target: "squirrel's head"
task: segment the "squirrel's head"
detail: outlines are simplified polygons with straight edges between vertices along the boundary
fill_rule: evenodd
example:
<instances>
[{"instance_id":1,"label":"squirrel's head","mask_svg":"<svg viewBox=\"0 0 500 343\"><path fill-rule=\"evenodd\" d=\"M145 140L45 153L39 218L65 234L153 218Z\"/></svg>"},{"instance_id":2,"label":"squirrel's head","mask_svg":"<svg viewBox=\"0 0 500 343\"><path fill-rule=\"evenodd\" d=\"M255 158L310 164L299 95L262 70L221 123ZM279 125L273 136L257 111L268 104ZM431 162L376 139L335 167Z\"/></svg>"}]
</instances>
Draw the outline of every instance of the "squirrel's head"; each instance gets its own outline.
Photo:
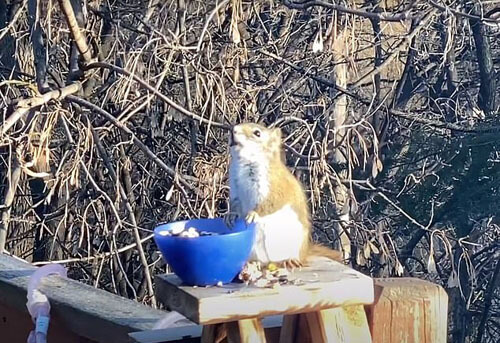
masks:
<instances>
[{"instance_id":1,"label":"squirrel's head","mask_svg":"<svg viewBox=\"0 0 500 343\"><path fill-rule=\"evenodd\" d=\"M229 138L229 143L232 154L237 153L247 158L257 157L257 158L266 156L268 158L280 157L282 142L282 134L279 128L270 129L258 124L252 123L244 123L233 126Z\"/></svg>"}]
</instances>

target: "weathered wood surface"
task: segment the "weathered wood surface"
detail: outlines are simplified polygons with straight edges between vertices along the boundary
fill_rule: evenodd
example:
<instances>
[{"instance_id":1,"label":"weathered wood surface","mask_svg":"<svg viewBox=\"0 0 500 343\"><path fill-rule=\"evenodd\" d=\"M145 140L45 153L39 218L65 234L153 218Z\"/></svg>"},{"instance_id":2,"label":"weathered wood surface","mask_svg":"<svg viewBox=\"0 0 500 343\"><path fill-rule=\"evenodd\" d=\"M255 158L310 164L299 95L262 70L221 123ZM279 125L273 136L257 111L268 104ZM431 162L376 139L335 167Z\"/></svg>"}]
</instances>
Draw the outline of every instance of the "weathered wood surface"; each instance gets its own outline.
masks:
<instances>
[{"instance_id":1,"label":"weathered wood surface","mask_svg":"<svg viewBox=\"0 0 500 343\"><path fill-rule=\"evenodd\" d=\"M312 342L317 343L345 343L356 342L371 343L371 338L370 331L364 309L362 305L356 305L337 308L333 308L305 314Z\"/></svg>"},{"instance_id":2,"label":"weathered wood surface","mask_svg":"<svg viewBox=\"0 0 500 343\"><path fill-rule=\"evenodd\" d=\"M375 301L373 305L367 306L366 310L372 334L373 343L445 343L447 339L447 321L448 299L447 294L441 286L426 281L413 278L392 278L388 279L375 279Z\"/></svg>"},{"instance_id":3,"label":"weathered wood surface","mask_svg":"<svg viewBox=\"0 0 500 343\"><path fill-rule=\"evenodd\" d=\"M169 309L177 311L196 323L207 324L226 322L255 317L260 317L278 314L290 314L316 311L327 308L354 305L362 305L371 304L374 299L374 288L372 279L342 264L326 259L319 259L309 266L290 274L289 280L300 279L305 283L301 285L285 285L275 289L267 288L260 288L234 283L218 287L196 287L183 286L179 278L173 274L165 275L157 275L156 280L156 293L158 300L162 301Z\"/></svg>"},{"instance_id":4,"label":"weathered wood surface","mask_svg":"<svg viewBox=\"0 0 500 343\"><path fill-rule=\"evenodd\" d=\"M155 330L148 330L131 333L129 335L134 342L147 343L181 342L185 343L196 342L215 342L224 340L227 337L225 324L215 324L202 326L198 324L193 324L185 326L173 327ZM282 315L278 315L261 318L261 324L265 332L267 343L278 343L283 319Z\"/></svg>"},{"instance_id":5,"label":"weathered wood surface","mask_svg":"<svg viewBox=\"0 0 500 343\"><path fill-rule=\"evenodd\" d=\"M0 303L0 342L11 343L22 343L26 342L30 331L35 328L30 316L23 311L10 307ZM52 316L48 333L47 341L50 343L96 343L96 342L88 340L66 329L59 318L56 316Z\"/></svg>"},{"instance_id":6,"label":"weathered wood surface","mask_svg":"<svg viewBox=\"0 0 500 343\"><path fill-rule=\"evenodd\" d=\"M41 291L48 296L51 306L51 313L59 319L66 329L82 337L98 342L129 342L128 332L132 332L151 329L156 321L160 319L166 313L135 302L76 281L55 276L50 276L43 279ZM29 264L6 255L0 255L0 303L23 312L29 316L26 306L26 295L29 278L36 268Z\"/></svg>"},{"instance_id":7,"label":"weathered wood surface","mask_svg":"<svg viewBox=\"0 0 500 343\"><path fill-rule=\"evenodd\" d=\"M227 337L228 343L254 343L258 342L262 343L266 343L266 336L263 328L261 324L260 319L256 318L250 319L243 319L236 322L230 322L226 324L227 328Z\"/></svg>"}]
</instances>

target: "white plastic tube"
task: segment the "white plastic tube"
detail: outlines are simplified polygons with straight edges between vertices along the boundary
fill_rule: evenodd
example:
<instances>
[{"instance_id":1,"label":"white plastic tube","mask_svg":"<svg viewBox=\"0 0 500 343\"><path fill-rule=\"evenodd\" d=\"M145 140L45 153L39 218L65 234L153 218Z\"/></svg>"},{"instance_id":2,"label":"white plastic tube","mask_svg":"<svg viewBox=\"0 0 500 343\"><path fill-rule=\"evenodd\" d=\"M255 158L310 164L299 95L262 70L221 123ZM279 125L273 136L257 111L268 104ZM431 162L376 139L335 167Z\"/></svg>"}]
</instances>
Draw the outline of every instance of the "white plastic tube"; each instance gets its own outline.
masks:
<instances>
[{"instance_id":1,"label":"white plastic tube","mask_svg":"<svg viewBox=\"0 0 500 343\"><path fill-rule=\"evenodd\" d=\"M27 297L27 307L32 319L35 324L35 329L30 332L27 342L30 343L47 343L47 335L50 319L50 304L47 297L37 289L43 277L53 274L59 275L63 277L67 277L67 272L65 268L58 264L49 264L37 269L30 279L28 284Z\"/></svg>"}]
</instances>

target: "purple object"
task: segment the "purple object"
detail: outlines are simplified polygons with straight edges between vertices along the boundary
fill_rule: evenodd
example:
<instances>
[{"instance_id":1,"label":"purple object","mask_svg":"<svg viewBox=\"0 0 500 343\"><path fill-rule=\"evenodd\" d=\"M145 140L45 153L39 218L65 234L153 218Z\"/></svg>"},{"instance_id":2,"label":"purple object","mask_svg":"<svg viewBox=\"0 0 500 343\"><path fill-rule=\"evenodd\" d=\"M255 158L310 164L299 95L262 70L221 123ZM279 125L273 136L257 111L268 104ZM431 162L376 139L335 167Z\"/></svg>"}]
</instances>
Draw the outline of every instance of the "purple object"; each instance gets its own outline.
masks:
<instances>
[{"instance_id":1,"label":"purple object","mask_svg":"<svg viewBox=\"0 0 500 343\"><path fill-rule=\"evenodd\" d=\"M250 256L255 237L255 224L247 224L242 220L237 220L233 228L229 229L221 218L214 219L196 219L163 224L156 227L154 231L154 239L161 252L164 259L171 267L174 273L187 285L196 286L214 285L220 282L225 283L231 282L242 269ZM160 234L160 232L185 229L194 228L199 232L211 232L217 234L192 238Z\"/></svg>"}]
</instances>

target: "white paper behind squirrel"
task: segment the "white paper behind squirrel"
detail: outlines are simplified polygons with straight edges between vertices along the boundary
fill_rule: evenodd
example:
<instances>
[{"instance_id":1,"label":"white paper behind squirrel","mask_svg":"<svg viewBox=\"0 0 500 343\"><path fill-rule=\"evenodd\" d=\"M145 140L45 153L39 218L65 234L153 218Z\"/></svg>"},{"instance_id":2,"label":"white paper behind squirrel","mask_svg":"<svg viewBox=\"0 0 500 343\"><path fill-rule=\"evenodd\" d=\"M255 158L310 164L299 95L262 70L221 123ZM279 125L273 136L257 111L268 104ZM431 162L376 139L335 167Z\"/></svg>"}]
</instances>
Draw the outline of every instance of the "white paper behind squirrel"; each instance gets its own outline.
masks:
<instances>
[{"instance_id":1,"label":"white paper behind squirrel","mask_svg":"<svg viewBox=\"0 0 500 343\"><path fill-rule=\"evenodd\" d=\"M282 156L282 137L280 128L269 129L257 124L245 123L233 127L229 138L231 159L229 169L230 201L231 214L227 217L227 221L230 226L236 217L243 218L249 223L255 222L257 234L250 261L258 261L265 265L271 262L282 263L286 266L296 267L306 264L309 257L314 256L324 256L336 260L341 260L341 253L319 245L311 243L311 226L309 206L302 185L288 169Z\"/></svg>"}]
</instances>

